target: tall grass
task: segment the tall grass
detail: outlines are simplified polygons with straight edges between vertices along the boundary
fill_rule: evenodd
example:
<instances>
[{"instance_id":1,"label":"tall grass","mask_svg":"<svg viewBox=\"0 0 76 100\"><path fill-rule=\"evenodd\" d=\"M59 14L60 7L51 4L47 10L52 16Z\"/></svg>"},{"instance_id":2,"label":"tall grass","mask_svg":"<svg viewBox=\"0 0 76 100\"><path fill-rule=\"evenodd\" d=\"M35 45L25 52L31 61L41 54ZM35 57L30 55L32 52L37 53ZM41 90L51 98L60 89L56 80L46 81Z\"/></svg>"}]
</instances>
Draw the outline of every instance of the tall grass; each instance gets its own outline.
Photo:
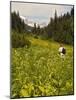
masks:
<instances>
[{"instance_id":1,"label":"tall grass","mask_svg":"<svg viewBox=\"0 0 76 100\"><path fill-rule=\"evenodd\" d=\"M58 53L58 50L59 44L55 42L49 42L48 40L44 40L38 39L32 37L28 37L28 38L31 43L30 47L29 48L23 47L25 48L12 48L12 55L11 59L12 63L11 68L11 76L12 80L11 85L11 97L13 98L24 97L28 97L45 96L63 95L66 95L73 94L74 90L73 89L73 50L72 46L70 46L66 45L66 48L67 52L64 59L62 59Z\"/></svg>"}]
</instances>

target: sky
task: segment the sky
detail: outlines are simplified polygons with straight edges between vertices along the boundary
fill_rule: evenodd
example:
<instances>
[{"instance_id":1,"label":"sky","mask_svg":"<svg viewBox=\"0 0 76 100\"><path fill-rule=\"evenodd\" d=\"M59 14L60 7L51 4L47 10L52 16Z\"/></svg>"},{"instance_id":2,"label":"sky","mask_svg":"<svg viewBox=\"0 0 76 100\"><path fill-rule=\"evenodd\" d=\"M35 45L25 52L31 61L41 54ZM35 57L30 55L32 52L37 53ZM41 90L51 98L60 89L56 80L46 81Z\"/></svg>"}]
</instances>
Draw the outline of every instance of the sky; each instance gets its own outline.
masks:
<instances>
[{"instance_id":1,"label":"sky","mask_svg":"<svg viewBox=\"0 0 76 100\"><path fill-rule=\"evenodd\" d=\"M16 2L12 2L11 5L11 11L13 12L14 11L18 12L18 10L21 17L22 18L27 22L25 23L29 23L27 24L32 25L34 23L36 23L42 26L46 26L49 22L51 17L54 17L55 9L57 12L57 16L63 15L65 13L70 12L72 7L74 6L70 5L63 5L49 4L45 4L31 3L26 3Z\"/></svg>"}]
</instances>

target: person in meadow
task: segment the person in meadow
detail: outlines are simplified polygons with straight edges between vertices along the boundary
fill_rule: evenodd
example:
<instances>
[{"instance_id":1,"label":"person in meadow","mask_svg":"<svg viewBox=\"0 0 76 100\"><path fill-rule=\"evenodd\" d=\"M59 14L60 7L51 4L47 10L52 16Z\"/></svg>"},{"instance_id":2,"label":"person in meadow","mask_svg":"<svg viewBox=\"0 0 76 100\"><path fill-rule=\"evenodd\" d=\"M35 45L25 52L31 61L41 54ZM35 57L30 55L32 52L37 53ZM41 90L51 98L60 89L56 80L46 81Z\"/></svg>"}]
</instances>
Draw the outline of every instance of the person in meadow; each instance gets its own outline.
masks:
<instances>
[{"instance_id":1,"label":"person in meadow","mask_svg":"<svg viewBox=\"0 0 76 100\"><path fill-rule=\"evenodd\" d=\"M61 56L63 59L66 53L66 50L64 46L62 45L64 44L60 44L59 51L60 56Z\"/></svg>"}]
</instances>

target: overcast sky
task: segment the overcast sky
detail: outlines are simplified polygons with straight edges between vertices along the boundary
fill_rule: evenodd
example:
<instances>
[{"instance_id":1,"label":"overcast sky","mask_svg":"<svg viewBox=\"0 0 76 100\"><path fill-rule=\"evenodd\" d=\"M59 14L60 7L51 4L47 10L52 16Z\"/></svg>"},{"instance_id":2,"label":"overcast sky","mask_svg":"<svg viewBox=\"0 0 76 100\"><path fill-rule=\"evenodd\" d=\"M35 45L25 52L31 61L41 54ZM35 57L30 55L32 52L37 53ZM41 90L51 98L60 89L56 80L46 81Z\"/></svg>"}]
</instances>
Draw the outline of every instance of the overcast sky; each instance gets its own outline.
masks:
<instances>
[{"instance_id":1,"label":"overcast sky","mask_svg":"<svg viewBox=\"0 0 76 100\"><path fill-rule=\"evenodd\" d=\"M58 5L54 4L56 5L48 4L43 4L29 3L24 3L16 2L12 2L11 5L11 9L12 13L14 11L18 12L16 11L19 11L20 16L25 16L29 19L31 19L31 20L40 24L43 22L44 23L48 23L50 18L50 17L54 17L55 9L57 11L57 15L60 16L62 14L63 15L65 13L70 12L70 11L73 6L69 5Z\"/></svg>"}]
</instances>

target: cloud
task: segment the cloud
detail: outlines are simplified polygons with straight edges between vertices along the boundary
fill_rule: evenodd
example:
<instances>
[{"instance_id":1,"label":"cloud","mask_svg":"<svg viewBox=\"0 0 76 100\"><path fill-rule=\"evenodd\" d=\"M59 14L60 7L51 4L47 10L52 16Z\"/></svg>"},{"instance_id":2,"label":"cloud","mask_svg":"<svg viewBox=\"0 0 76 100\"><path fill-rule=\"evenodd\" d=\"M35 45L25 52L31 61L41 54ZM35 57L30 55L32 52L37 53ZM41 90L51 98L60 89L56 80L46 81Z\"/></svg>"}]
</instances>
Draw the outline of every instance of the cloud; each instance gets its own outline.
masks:
<instances>
[{"instance_id":1,"label":"cloud","mask_svg":"<svg viewBox=\"0 0 76 100\"><path fill-rule=\"evenodd\" d=\"M73 6L69 5L58 5L54 4L56 5L52 4L44 4L30 3L24 3L16 2L12 2L11 7L11 11L17 11L15 12L19 11L20 16L25 16L32 17L30 18L38 22L39 19L39 23L45 21L45 23L49 22L50 17L54 17L55 9L57 11L57 15L60 16L62 14L63 15L65 13L70 12L70 11Z\"/></svg>"},{"instance_id":2,"label":"cloud","mask_svg":"<svg viewBox=\"0 0 76 100\"><path fill-rule=\"evenodd\" d=\"M30 16L34 16L32 15L39 16L48 16L55 12L55 8L57 11L59 16L61 13L66 13L66 12L71 10L72 6L68 5L60 5L46 4L42 4L28 3L24 3L16 2L12 2L12 9L10 10L15 11L13 10L18 11L19 11L21 15L25 16L23 15Z\"/></svg>"}]
</instances>

